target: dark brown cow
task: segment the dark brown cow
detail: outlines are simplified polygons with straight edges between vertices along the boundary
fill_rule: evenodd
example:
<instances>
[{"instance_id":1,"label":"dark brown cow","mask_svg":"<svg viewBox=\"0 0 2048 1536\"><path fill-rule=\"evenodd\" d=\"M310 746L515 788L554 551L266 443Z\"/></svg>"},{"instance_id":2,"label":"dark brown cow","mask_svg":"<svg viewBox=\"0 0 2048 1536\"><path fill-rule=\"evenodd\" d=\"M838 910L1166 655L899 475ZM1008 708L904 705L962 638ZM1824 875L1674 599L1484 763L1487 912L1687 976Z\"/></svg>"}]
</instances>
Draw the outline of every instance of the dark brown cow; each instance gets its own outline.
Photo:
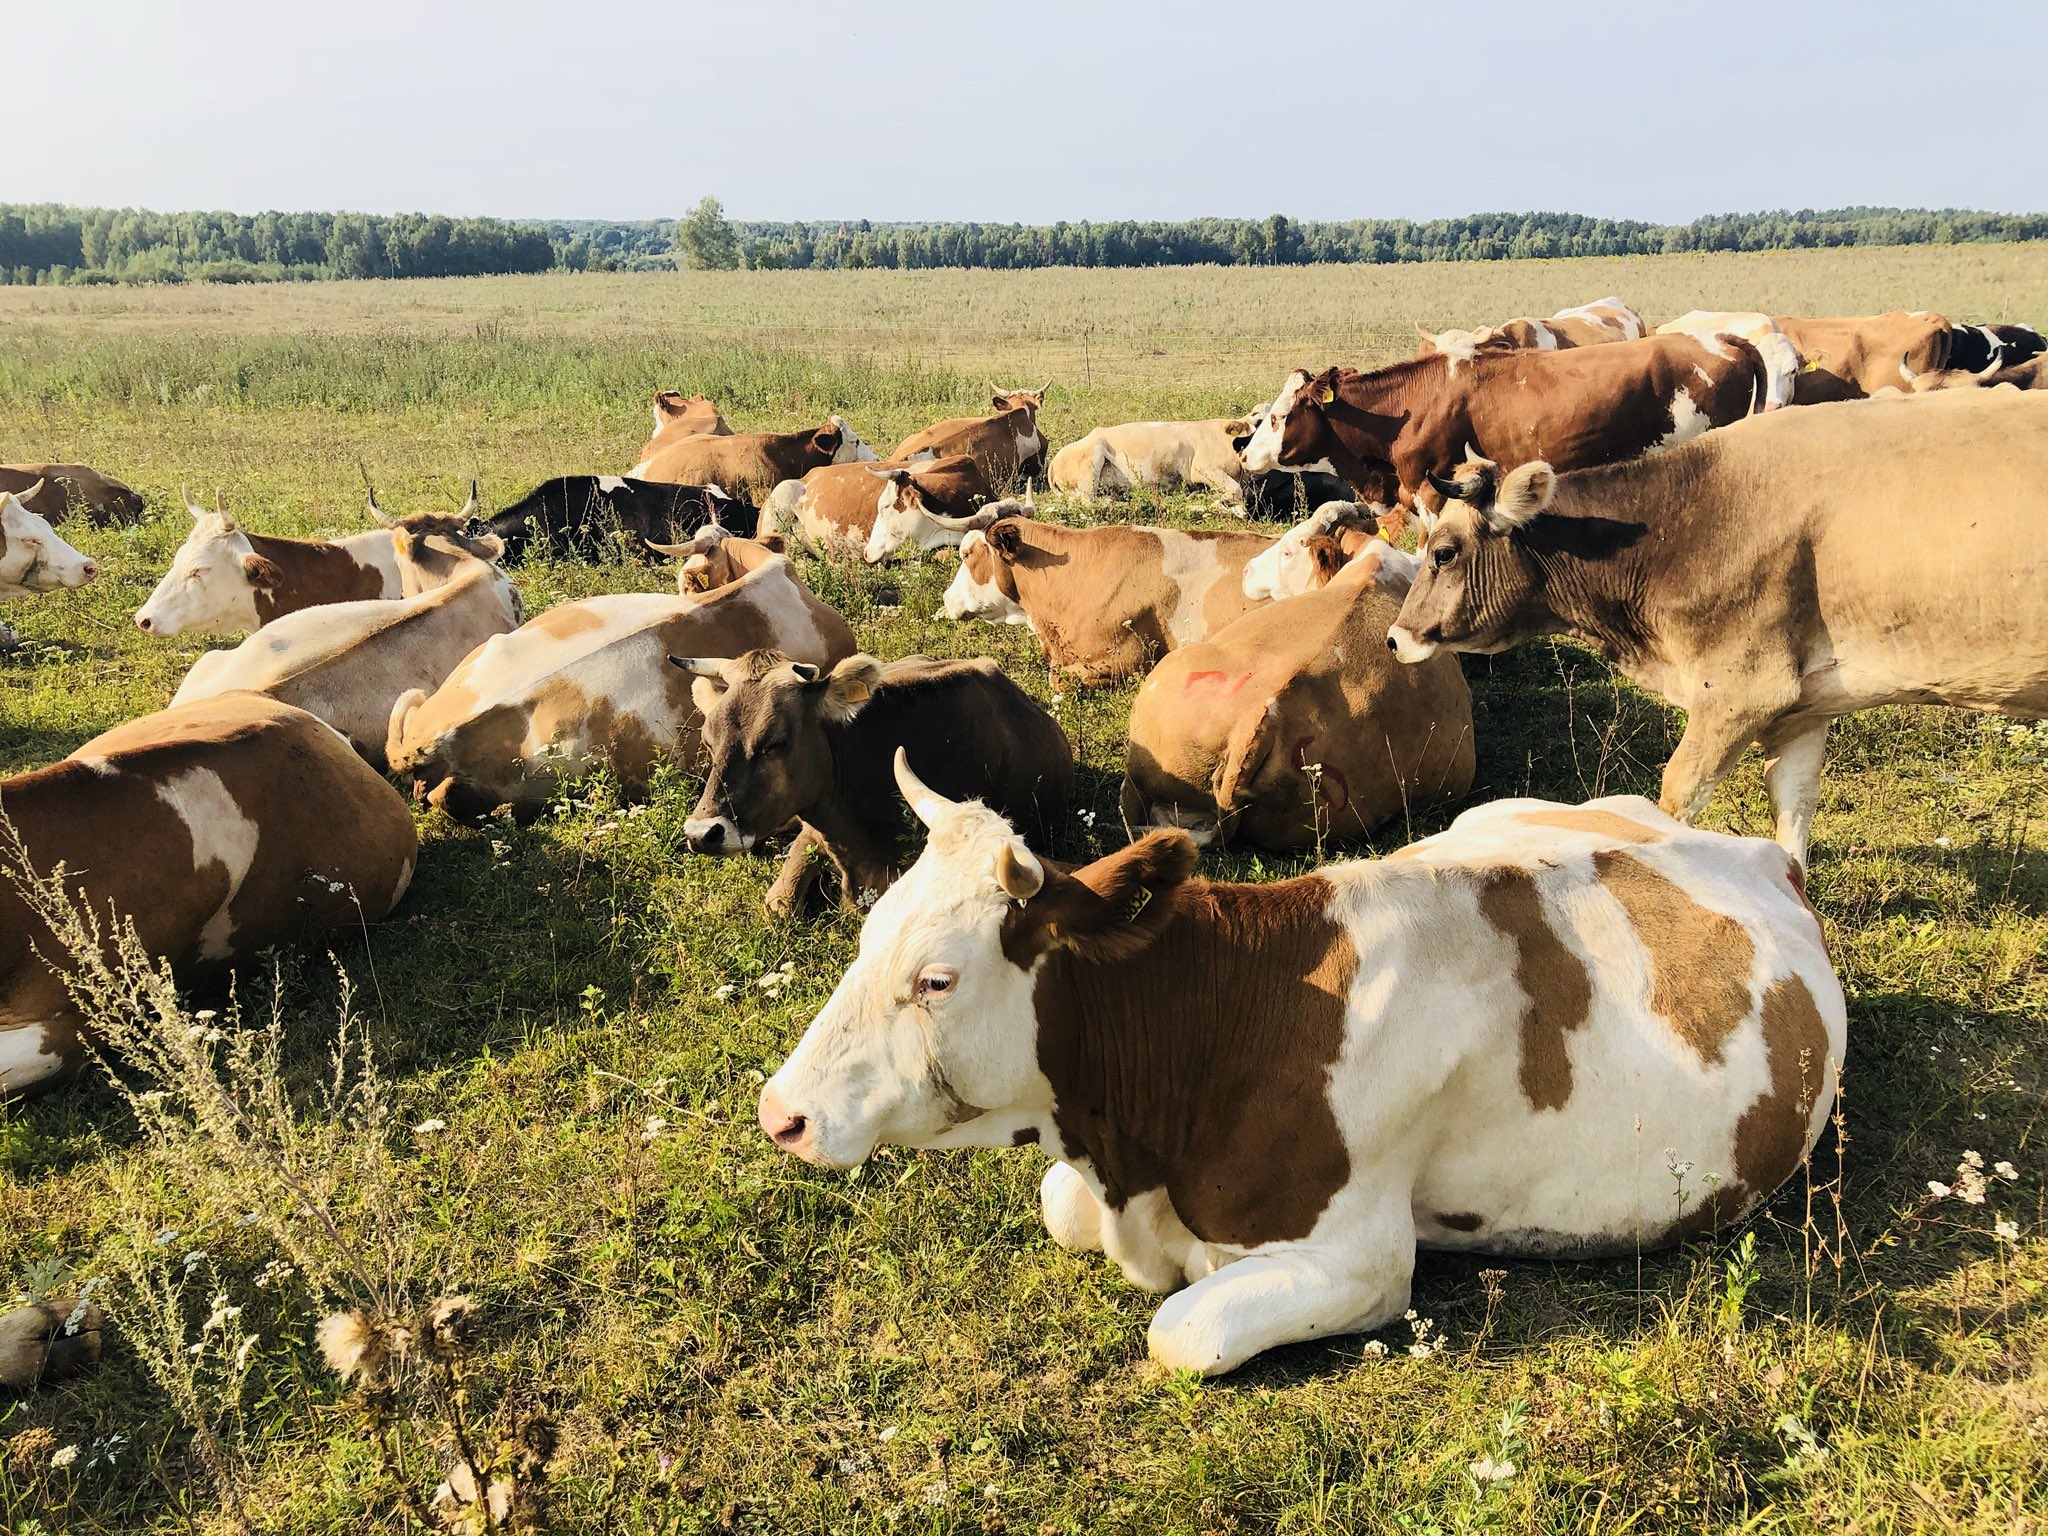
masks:
<instances>
[{"instance_id":1,"label":"dark brown cow","mask_svg":"<svg viewBox=\"0 0 2048 1536\"><path fill-rule=\"evenodd\" d=\"M724 492L759 504L782 481L801 478L811 470L828 464L875 460L875 454L841 418L835 415L819 428L790 433L758 433L698 436L651 445L651 455L629 470L626 478L698 486L717 486Z\"/></svg>"},{"instance_id":2,"label":"dark brown cow","mask_svg":"<svg viewBox=\"0 0 2048 1536\"><path fill-rule=\"evenodd\" d=\"M741 853L795 819L804 825L767 900L778 915L804 906L815 848L831 859L846 902L867 906L907 866L915 852L891 793L893 758L903 749L956 796L978 800L1016 822L1040 846L1070 796L1074 751L1058 724L989 659L944 662L914 656L887 664L857 653L826 672L772 650L756 650L731 660L670 658L692 674L709 766L703 791L684 831L694 852Z\"/></svg>"},{"instance_id":3,"label":"dark brown cow","mask_svg":"<svg viewBox=\"0 0 2048 1536\"><path fill-rule=\"evenodd\" d=\"M1945 370L1949 365L1952 327L1943 315L1926 311L1893 311L1873 316L1827 317L1774 316L1774 321L1799 351L1803 363L1794 383L1793 403L1802 405L1868 397L1881 389L1901 387L1914 375Z\"/></svg>"},{"instance_id":4,"label":"dark brown cow","mask_svg":"<svg viewBox=\"0 0 2048 1536\"><path fill-rule=\"evenodd\" d=\"M86 466L74 464L16 464L0 466L0 492L22 496L28 507L54 526L79 513L95 527L126 525L139 521L147 508L143 497L129 486ZM31 499L25 494L42 482L41 491Z\"/></svg>"},{"instance_id":5,"label":"dark brown cow","mask_svg":"<svg viewBox=\"0 0 2048 1536\"><path fill-rule=\"evenodd\" d=\"M933 424L905 438L890 455L891 462L922 456L969 455L977 459L992 487L1007 488L1015 477L1029 481L1044 478L1047 445L1036 421L1050 383L1035 390L991 391L992 416L951 418Z\"/></svg>"},{"instance_id":6,"label":"dark brown cow","mask_svg":"<svg viewBox=\"0 0 2048 1536\"><path fill-rule=\"evenodd\" d=\"M1259 472L1329 460L1367 501L1412 505L1431 471L1446 469L1475 452L1509 466L1537 459L1579 467L1622 460L1669 448L1759 410L1766 396L1767 372L1756 347L1738 337L1670 335L1560 351L1514 351L1462 359L1441 355L1393 364L1369 374L1334 367L1313 378L1304 370L1291 375L1244 453L1246 467Z\"/></svg>"}]
</instances>

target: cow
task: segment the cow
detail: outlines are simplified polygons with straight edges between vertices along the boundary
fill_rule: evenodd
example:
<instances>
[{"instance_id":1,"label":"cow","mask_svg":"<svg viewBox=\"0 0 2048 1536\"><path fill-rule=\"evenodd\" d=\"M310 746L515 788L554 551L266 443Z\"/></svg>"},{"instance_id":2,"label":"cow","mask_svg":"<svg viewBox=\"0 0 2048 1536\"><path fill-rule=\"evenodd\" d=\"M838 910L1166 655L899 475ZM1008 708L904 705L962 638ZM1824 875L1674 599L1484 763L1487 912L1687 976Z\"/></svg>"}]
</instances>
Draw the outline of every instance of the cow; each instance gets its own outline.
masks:
<instances>
[{"instance_id":1,"label":"cow","mask_svg":"<svg viewBox=\"0 0 2048 1536\"><path fill-rule=\"evenodd\" d=\"M1002 390L991 385L991 416L948 418L907 436L888 457L892 462L924 457L944 457L962 453L977 459L991 487L1005 491L1018 479L1028 484L1044 474L1047 444L1037 422L1051 382L1035 390Z\"/></svg>"},{"instance_id":2,"label":"cow","mask_svg":"<svg viewBox=\"0 0 2048 1536\"><path fill-rule=\"evenodd\" d=\"M81 553L56 533L47 520L29 507L27 497L0 491L0 599L23 597L61 589L77 589L93 581L99 573L99 563ZM19 640L12 628L0 622L0 649L12 648Z\"/></svg>"},{"instance_id":3,"label":"cow","mask_svg":"<svg viewBox=\"0 0 2048 1536\"><path fill-rule=\"evenodd\" d=\"M820 427L799 432L705 435L663 442L628 472L626 478L690 485L716 484L728 494L739 496L757 505L780 483L828 463L874 462L877 456L839 416L833 415Z\"/></svg>"},{"instance_id":4,"label":"cow","mask_svg":"<svg viewBox=\"0 0 2048 1536\"><path fill-rule=\"evenodd\" d=\"M882 1144L922 1148L1039 1146L1054 1159L1039 1193L1047 1232L1065 1249L1104 1252L1136 1286L1173 1295L1150 1321L1148 1351L1160 1365L1219 1375L1276 1345L1387 1326L1408 1308L1417 1247L1548 1258L1628 1256L1739 1220L1796 1172L1826 1126L1845 1049L1845 1005L1820 926L1784 853L1767 842L1686 829L1634 796L1570 806L1526 798L1492 802L1386 860L1346 862L1270 885L1195 879L1193 839L1164 829L1070 873L1042 861L993 810L940 797L898 760L899 788L930 832L923 853L868 914L855 960L760 1096L757 1119L774 1145L817 1166L857 1167Z\"/></svg>"},{"instance_id":5,"label":"cow","mask_svg":"<svg viewBox=\"0 0 2048 1536\"><path fill-rule=\"evenodd\" d=\"M1473 452L1509 465L1538 458L1576 468L1665 450L1755 411L1765 396L1765 368L1756 348L1740 338L1670 335L1573 350L1483 353L1463 363L1441 356L1399 362L1368 374L1334 367L1312 378L1304 369L1291 374L1243 455L1254 472L1329 459L1365 500L1434 513L1426 476Z\"/></svg>"},{"instance_id":6,"label":"cow","mask_svg":"<svg viewBox=\"0 0 2048 1536\"><path fill-rule=\"evenodd\" d=\"M1684 334L1711 344L1714 337L1725 333L1737 336L1755 346L1765 367L1766 382L1763 410L1779 409L1795 403L1797 377L1803 362L1796 348L1771 316L1760 312L1718 312L1694 310L1657 327L1655 335Z\"/></svg>"},{"instance_id":7,"label":"cow","mask_svg":"<svg viewBox=\"0 0 2048 1536\"><path fill-rule=\"evenodd\" d=\"M1804 864L1831 718L1886 703L1940 703L2033 719L2048 715L2048 547L2039 536L2040 509L2048 504L2048 402L2026 392L1975 390L1773 413L1653 460L1558 475L1540 462L1443 486L1450 497L1388 643L1403 660L1425 660L1441 649L1491 654L1545 634L1569 634L1594 647L1630 679L1688 711L1686 730L1662 777L1662 807L1691 821L1752 740L1762 743L1776 838ZM1899 536L1933 517L1945 525L1936 543Z\"/></svg>"},{"instance_id":8,"label":"cow","mask_svg":"<svg viewBox=\"0 0 2048 1536\"><path fill-rule=\"evenodd\" d=\"M1899 387L1905 374L1937 372L1948 368L1952 329L1945 317L1929 311L1892 311L1881 315L1846 317L1806 317L1782 315L1772 317L1798 350L1803 364L1795 380L1794 403L1802 405L1868 397L1882 389Z\"/></svg>"},{"instance_id":9,"label":"cow","mask_svg":"<svg viewBox=\"0 0 2048 1536\"><path fill-rule=\"evenodd\" d=\"M647 559L652 543L688 538L711 522L747 537L757 531L759 513L751 502L728 496L720 485L685 485L604 475L575 475L549 479L483 523L505 544L504 565L523 564L533 543L551 557L598 561L623 554Z\"/></svg>"},{"instance_id":10,"label":"cow","mask_svg":"<svg viewBox=\"0 0 2048 1536\"><path fill-rule=\"evenodd\" d=\"M79 513L94 527L123 526L138 522L147 510L144 498L130 487L87 466L72 464L0 464L0 492L23 496L30 508L54 526Z\"/></svg>"},{"instance_id":11,"label":"cow","mask_svg":"<svg viewBox=\"0 0 2048 1536\"><path fill-rule=\"evenodd\" d=\"M1949 368L1937 372L1915 373L1908 358L1901 358L1899 373L1907 392L1916 394L1936 390L1998 386L2009 384L2021 389L2040 388L2042 337L2028 327L2001 325L1986 327L1957 327L1952 335L1959 340L1965 331L1986 333L1990 339L1982 351L1967 355L1959 345L1951 347ZM1974 371L1957 360L1962 356L1968 361L1986 358Z\"/></svg>"},{"instance_id":12,"label":"cow","mask_svg":"<svg viewBox=\"0 0 2048 1536\"><path fill-rule=\"evenodd\" d=\"M489 637L517 628L525 616L518 590L494 563L502 549L494 535L468 533L465 519L416 516L392 530L406 596L398 600L374 599L324 605L277 618L233 648L206 653L196 662L173 697L177 705L240 690L256 691L306 710L338 730L374 767L385 768L388 723L395 700L412 689L435 689L468 654Z\"/></svg>"},{"instance_id":13,"label":"cow","mask_svg":"<svg viewBox=\"0 0 2048 1536\"><path fill-rule=\"evenodd\" d=\"M1561 310L1546 320L1523 316L1488 327L1432 333L1418 324L1416 329L1422 344L1416 356L1445 355L1465 362L1482 351L1554 350L1641 339L1647 333L1641 315L1614 295L1590 303Z\"/></svg>"},{"instance_id":14,"label":"cow","mask_svg":"<svg viewBox=\"0 0 2048 1536\"><path fill-rule=\"evenodd\" d=\"M320 605L402 597L403 583L393 536L386 525L330 541L251 535L219 506L210 512L186 498L186 508L194 524L174 556L171 565L133 617L142 632L164 639L188 633L227 634L252 632L285 615ZM380 523L385 522L372 495L369 506ZM473 496L463 516L475 515Z\"/></svg>"},{"instance_id":15,"label":"cow","mask_svg":"<svg viewBox=\"0 0 2048 1536\"><path fill-rule=\"evenodd\" d=\"M1947 367L1952 370L1980 375L1991 375L2040 355L2048 345L2048 340L2032 327L2015 324L1971 325L1952 325Z\"/></svg>"},{"instance_id":16,"label":"cow","mask_svg":"<svg viewBox=\"0 0 2048 1536\"><path fill-rule=\"evenodd\" d=\"M82 1020L65 987L63 951L14 879L24 865L46 879L62 867L62 887L111 939L110 918L132 921L143 952L170 965L180 984L205 985L266 949L336 928L357 929L390 913L408 888L418 848L407 805L331 728L304 711L256 694L238 693L145 715L95 738L55 765L0 781L0 807L13 831L0 831L0 1081L0 1095L49 1086L81 1065L86 1051Z\"/></svg>"},{"instance_id":17,"label":"cow","mask_svg":"<svg viewBox=\"0 0 2048 1536\"><path fill-rule=\"evenodd\" d=\"M862 554L867 564L880 564L908 545L921 554L949 547L957 549L968 533L984 530L1005 516L1033 516L1035 509L1032 490L1027 483L1024 498L988 502L967 513L947 512L926 487L924 476L915 467L888 470L886 484ZM975 461L962 455L961 464L972 465Z\"/></svg>"},{"instance_id":18,"label":"cow","mask_svg":"<svg viewBox=\"0 0 2048 1536\"><path fill-rule=\"evenodd\" d=\"M990 659L937 661L919 655L887 663L859 653L827 669L763 648L731 659L671 657L691 678L708 765L703 790L683 828L692 852L724 855L748 851L794 819L802 825L766 898L769 912L780 917L809 906L819 854L832 866L843 903L864 906L894 881L914 853L891 789L891 765L897 751L907 751L951 796L977 799L1022 828L1033 843L1044 848L1071 792L1075 752L1059 725Z\"/></svg>"},{"instance_id":19,"label":"cow","mask_svg":"<svg viewBox=\"0 0 2048 1536\"><path fill-rule=\"evenodd\" d=\"M764 509L764 528L786 534L798 532L819 551L881 560L912 536L944 527L937 520L967 519L992 497L991 487L977 460L964 454L941 458L823 466L774 488ZM957 544L959 533L933 540ZM890 532L878 539L875 531L886 522Z\"/></svg>"},{"instance_id":20,"label":"cow","mask_svg":"<svg viewBox=\"0 0 2048 1536\"><path fill-rule=\"evenodd\" d=\"M1061 449L1052 459L1049 476L1052 487L1089 506L1137 490L1169 492L1185 489L1208 490L1243 516L1247 475L1238 444L1252 436L1252 420L1243 417L1177 422L1151 421L1100 427Z\"/></svg>"},{"instance_id":21,"label":"cow","mask_svg":"<svg viewBox=\"0 0 2048 1536\"><path fill-rule=\"evenodd\" d=\"M676 390L655 391L652 398L653 410L652 435L642 457L651 456L656 441L666 435L674 442L694 436L724 436L733 434L715 403L703 395L685 396Z\"/></svg>"},{"instance_id":22,"label":"cow","mask_svg":"<svg viewBox=\"0 0 2048 1536\"><path fill-rule=\"evenodd\" d=\"M1008 516L962 539L960 566L944 595L943 612L953 620L977 618L1032 627L1050 666L1094 687L1149 669L1159 656L1211 633L1253 606L1240 589L1244 565L1273 541L1266 534L1127 527L1070 528Z\"/></svg>"},{"instance_id":23,"label":"cow","mask_svg":"<svg viewBox=\"0 0 2048 1536\"><path fill-rule=\"evenodd\" d=\"M1326 585L1337 569L1371 548L1390 579L1412 582L1416 569L1416 557L1391 545L1374 533L1374 512L1351 501L1327 501L1245 564L1240 586L1245 598L1256 603L1298 596Z\"/></svg>"},{"instance_id":24,"label":"cow","mask_svg":"<svg viewBox=\"0 0 2048 1536\"><path fill-rule=\"evenodd\" d=\"M522 823L540 816L561 785L602 768L611 772L629 797L643 794L656 769L668 762L696 763L702 751L689 677L665 662L668 656L738 655L764 646L820 666L832 666L858 648L844 619L803 587L787 558L754 540L720 540L714 558L734 580L707 593L673 597L657 594L605 595L551 608L512 633L492 639L463 659L437 690L403 693L390 710L385 751L392 771L413 783L416 793L457 820L481 822L503 805Z\"/></svg>"},{"instance_id":25,"label":"cow","mask_svg":"<svg viewBox=\"0 0 2048 1536\"><path fill-rule=\"evenodd\" d=\"M1384 653L1383 638L1410 586L1410 567L1381 543L1332 571L1319 589L1256 608L1208 638L1166 656L1144 681L1133 704L1121 810L1128 827L1182 827L1203 843L1241 841L1276 852L1302 852L1364 838L1382 824L1451 803L1469 791L1475 769L1471 696L1455 658L1445 655L1430 673L1402 666ZM1324 535L1315 550L1328 569L1345 560L1337 541Z\"/></svg>"}]
</instances>

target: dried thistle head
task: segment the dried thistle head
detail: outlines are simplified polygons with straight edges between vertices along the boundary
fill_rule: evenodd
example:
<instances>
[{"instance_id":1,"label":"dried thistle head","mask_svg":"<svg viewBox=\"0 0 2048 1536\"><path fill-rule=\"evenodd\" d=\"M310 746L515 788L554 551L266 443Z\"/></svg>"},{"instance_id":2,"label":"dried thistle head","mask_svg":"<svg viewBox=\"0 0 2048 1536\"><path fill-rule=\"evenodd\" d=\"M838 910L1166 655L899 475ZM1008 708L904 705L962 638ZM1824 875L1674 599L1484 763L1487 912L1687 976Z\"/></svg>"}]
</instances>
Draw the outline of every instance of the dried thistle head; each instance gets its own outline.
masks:
<instances>
[{"instance_id":1,"label":"dried thistle head","mask_svg":"<svg viewBox=\"0 0 2048 1536\"><path fill-rule=\"evenodd\" d=\"M20 1431L6 1443L10 1475L22 1486L36 1486L48 1470L58 1443L55 1434L47 1427L35 1426Z\"/></svg>"},{"instance_id":2,"label":"dried thistle head","mask_svg":"<svg viewBox=\"0 0 2048 1536\"><path fill-rule=\"evenodd\" d=\"M470 1297L459 1294L438 1299L426 1310L419 1330L423 1345L430 1357L440 1360L453 1360L474 1348L479 1331L478 1310Z\"/></svg>"},{"instance_id":3,"label":"dried thistle head","mask_svg":"<svg viewBox=\"0 0 2048 1536\"><path fill-rule=\"evenodd\" d=\"M322 1319L316 1332L316 1343L324 1360L343 1381L372 1387L386 1381L395 1365L409 1352L412 1340L410 1331L385 1318L361 1312L337 1312Z\"/></svg>"}]
</instances>

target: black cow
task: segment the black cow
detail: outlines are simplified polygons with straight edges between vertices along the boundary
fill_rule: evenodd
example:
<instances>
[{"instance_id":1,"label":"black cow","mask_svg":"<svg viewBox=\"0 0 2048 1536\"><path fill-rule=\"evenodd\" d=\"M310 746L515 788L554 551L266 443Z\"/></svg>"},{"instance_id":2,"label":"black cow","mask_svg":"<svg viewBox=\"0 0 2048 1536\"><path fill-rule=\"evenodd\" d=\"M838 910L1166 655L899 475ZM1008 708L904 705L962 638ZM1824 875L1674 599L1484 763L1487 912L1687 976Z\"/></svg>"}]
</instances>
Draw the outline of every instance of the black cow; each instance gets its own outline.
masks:
<instances>
[{"instance_id":1,"label":"black cow","mask_svg":"<svg viewBox=\"0 0 2048 1536\"><path fill-rule=\"evenodd\" d=\"M1061 727L990 659L936 661L919 655L886 664L860 653L826 671L761 648L730 660L669 658L696 677L691 697L704 718L702 734L708 765L704 789L683 830L694 852L742 853L795 820L804 824L766 901L778 916L807 905L816 888L814 864L829 861L840 877L842 900L861 905L888 887L916 856L894 787L894 754L905 749L914 770L935 792L953 799L977 799L1006 817L1040 847L1070 798L1074 752Z\"/></svg>"},{"instance_id":2,"label":"black cow","mask_svg":"<svg viewBox=\"0 0 2048 1536\"><path fill-rule=\"evenodd\" d=\"M681 543L714 521L734 534L751 538L756 533L759 513L749 501L729 496L718 486L696 486L596 475L558 476L540 485L517 502L482 522L505 542L504 564L522 564L532 545L554 556L599 560L625 551L654 563L648 543Z\"/></svg>"},{"instance_id":3,"label":"black cow","mask_svg":"<svg viewBox=\"0 0 2048 1536\"><path fill-rule=\"evenodd\" d=\"M2010 369L2048 352L2048 338L2034 328L2025 324L1993 324L1986 328L2001 345L2000 369Z\"/></svg>"}]
</instances>

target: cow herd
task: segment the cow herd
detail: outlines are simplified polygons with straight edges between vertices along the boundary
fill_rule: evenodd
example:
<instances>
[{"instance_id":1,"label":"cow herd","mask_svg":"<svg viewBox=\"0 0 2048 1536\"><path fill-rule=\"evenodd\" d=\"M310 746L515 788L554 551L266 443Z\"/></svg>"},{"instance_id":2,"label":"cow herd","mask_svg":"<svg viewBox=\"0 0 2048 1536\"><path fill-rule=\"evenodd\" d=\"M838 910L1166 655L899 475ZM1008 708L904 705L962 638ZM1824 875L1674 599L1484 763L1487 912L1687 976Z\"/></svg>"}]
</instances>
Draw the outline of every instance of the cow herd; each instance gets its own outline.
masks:
<instances>
[{"instance_id":1,"label":"cow herd","mask_svg":"<svg viewBox=\"0 0 2048 1536\"><path fill-rule=\"evenodd\" d=\"M656 394L653 435L629 474L558 477L499 512L413 513L331 542L263 537L206 508L134 620L146 635L246 635L199 658L169 706L0 785L16 858L134 922L143 946L197 983L270 946L380 919L402 899L419 852L411 797L462 822L537 816L569 780L602 769L635 796L669 763L703 775L684 833L695 856L785 849L768 905L781 916L837 901L868 909L857 958L759 1100L765 1134L811 1162L850 1167L881 1145L1043 1147L1045 1225L1062 1245L1100 1250L1165 1302L1149 1334L1158 1360L1217 1373L1279 1343L1381 1326L1406 1307L1416 1245L1542 1256L1627 1253L1740 1219L1798 1167L1829 1117L1847 1013L1803 879L1829 720L1885 702L1936 702L2036 719L2048 714L2048 418L2038 333L1914 312L1838 320L1700 311L1653 330L1616 298L1548 316L1424 336L1417 357L1376 369L1295 370L1272 400L1235 418L1101 426L1054 453L1038 422L1046 390L992 390L990 414L939 421L878 457L840 417L799 433L734 432L709 399ZM1479 745L1458 652L1494 652L1543 635L1572 635L1688 714L1660 800L1494 801L1394 853L1263 886L1215 883L1194 873L1210 843L1312 855L1469 794ZM1028 626L1051 669L1082 688L1137 678L1121 799L1129 846L1077 869L1049 857L1072 791L1076 752L1057 722L991 660L879 662L791 560L794 543L851 563L958 548L944 615ZM13 881L0 881L0 1092L46 1087L80 1064L84 1045L49 936ZM26 466L0 505L0 598L86 583L97 570L52 524L132 520L141 498L81 466ZM1309 512L1284 532L1060 524L1039 509L1185 487L1239 514L1278 504ZM597 595L528 615L508 566L621 551L674 564L677 593ZM1688 826L1750 741L1763 746L1777 844ZM1671 1158L1702 1173L1673 1199Z\"/></svg>"}]
</instances>

